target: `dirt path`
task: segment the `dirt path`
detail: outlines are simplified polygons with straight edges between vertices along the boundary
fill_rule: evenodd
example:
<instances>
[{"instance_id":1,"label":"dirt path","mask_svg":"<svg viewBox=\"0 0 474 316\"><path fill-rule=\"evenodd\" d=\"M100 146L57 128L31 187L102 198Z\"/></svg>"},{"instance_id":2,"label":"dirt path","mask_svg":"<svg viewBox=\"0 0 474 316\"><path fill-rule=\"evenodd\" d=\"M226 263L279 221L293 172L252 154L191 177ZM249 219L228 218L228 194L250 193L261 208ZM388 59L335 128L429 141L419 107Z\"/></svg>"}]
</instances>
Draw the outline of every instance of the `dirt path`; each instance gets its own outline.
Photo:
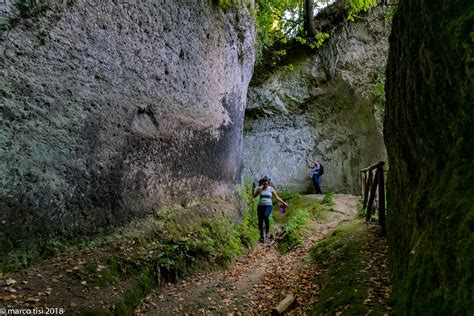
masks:
<instances>
[{"instance_id":1,"label":"dirt path","mask_svg":"<svg viewBox=\"0 0 474 316\"><path fill-rule=\"evenodd\" d=\"M225 271L201 274L174 284L167 284L149 295L136 310L134 315L167 315L176 314L183 315L187 314L198 315L257 315L268 314L288 293L293 293L297 299L297 306L291 311L289 315L300 315L309 313L312 304L319 291L318 285L312 282L313 277L321 273L316 265L311 265L306 261L308 252L315 243L325 237L331 229L335 227L342 221L354 218L356 213L357 197L337 193L334 197L336 203L333 211L329 212L323 221L318 221L311 226L312 232L305 240L302 245L283 255L276 249L276 243L260 245L251 253L245 256ZM322 197L314 195L308 197L316 199Z\"/></svg>"}]
</instances>

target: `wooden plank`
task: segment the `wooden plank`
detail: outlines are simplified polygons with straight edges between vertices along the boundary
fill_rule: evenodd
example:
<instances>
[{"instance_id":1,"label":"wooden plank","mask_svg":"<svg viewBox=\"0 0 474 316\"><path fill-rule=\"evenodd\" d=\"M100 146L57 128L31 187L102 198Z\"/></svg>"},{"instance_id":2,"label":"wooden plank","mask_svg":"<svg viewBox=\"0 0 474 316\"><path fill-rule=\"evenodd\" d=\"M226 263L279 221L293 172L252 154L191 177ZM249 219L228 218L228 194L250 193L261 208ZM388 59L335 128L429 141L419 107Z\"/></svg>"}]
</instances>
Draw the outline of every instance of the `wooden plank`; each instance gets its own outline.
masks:
<instances>
[{"instance_id":1,"label":"wooden plank","mask_svg":"<svg viewBox=\"0 0 474 316\"><path fill-rule=\"evenodd\" d=\"M276 308L272 309L272 313L271 314L272 316L276 316L281 315L291 307L295 302L295 298L293 294L288 294L277 306Z\"/></svg>"},{"instance_id":2,"label":"wooden plank","mask_svg":"<svg viewBox=\"0 0 474 316\"><path fill-rule=\"evenodd\" d=\"M366 168L362 169L361 168L361 172L370 171L379 167L380 166L384 166L384 161L380 161Z\"/></svg>"}]
</instances>

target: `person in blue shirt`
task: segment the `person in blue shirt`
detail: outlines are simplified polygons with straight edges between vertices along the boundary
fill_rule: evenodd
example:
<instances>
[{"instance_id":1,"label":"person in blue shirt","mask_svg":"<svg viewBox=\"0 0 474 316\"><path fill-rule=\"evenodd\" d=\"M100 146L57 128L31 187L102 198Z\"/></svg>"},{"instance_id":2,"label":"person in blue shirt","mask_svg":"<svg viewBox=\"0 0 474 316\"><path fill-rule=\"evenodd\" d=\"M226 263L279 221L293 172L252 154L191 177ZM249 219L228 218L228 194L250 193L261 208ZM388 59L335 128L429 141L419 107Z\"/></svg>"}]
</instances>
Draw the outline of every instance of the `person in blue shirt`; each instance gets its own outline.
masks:
<instances>
[{"instance_id":1,"label":"person in blue shirt","mask_svg":"<svg viewBox=\"0 0 474 316\"><path fill-rule=\"evenodd\" d=\"M277 194L275 189L269 185L269 180L266 176L259 180L259 187L255 191L253 197L260 196L258 205L257 209L258 219L258 225L260 233L260 238L259 240L262 244L264 241L263 225L265 222L265 234L267 238L271 238L269 231L269 217L272 211L273 204L272 197L274 197L281 203L286 206L289 205L281 199Z\"/></svg>"},{"instance_id":2,"label":"person in blue shirt","mask_svg":"<svg viewBox=\"0 0 474 316\"><path fill-rule=\"evenodd\" d=\"M321 190L320 182L321 170L321 165L318 160L313 160L308 158L308 162L309 160L312 164L313 163L311 174L312 174L312 181L316 189L316 194L323 194Z\"/></svg>"}]
</instances>

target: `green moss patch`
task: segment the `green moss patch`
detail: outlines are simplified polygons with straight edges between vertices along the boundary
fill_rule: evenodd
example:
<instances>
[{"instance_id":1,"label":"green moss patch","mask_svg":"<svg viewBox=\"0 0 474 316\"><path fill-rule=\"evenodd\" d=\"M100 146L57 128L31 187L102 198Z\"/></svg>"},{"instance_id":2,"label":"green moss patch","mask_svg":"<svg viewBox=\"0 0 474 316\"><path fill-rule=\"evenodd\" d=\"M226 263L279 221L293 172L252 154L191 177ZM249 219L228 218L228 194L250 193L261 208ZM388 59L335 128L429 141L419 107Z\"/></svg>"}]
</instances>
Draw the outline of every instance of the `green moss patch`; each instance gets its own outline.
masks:
<instances>
[{"instance_id":1,"label":"green moss patch","mask_svg":"<svg viewBox=\"0 0 474 316\"><path fill-rule=\"evenodd\" d=\"M385 241L375 234L376 225L369 231L362 220L355 220L339 226L326 238L311 249L310 253L313 263L320 265L323 272L313 281L322 287L318 301L314 303L313 310L314 315L332 315L342 312L346 315L365 315L369 314L382 315L391 309L386 303L391 292L388 275L388 266L385 259L386 253Z\"/></svg>"},{"instance_id":2,"label":"green moss patch","mask_svg":"<svg viewBox=\"0 0 474 316\"><path fill-rule=\"evenodd\" d=\"M472 69L473 44L474 2L466 0L462 3L443 0L427 1L401 1L394 17L389 56L387 64L385 136L390 166L387 182L387 236L389 243L394 285L394 314L399 315L474 315L474 309L474 220L474 153L473 94L472 84L474 77Z\"/></svg>"}]
</instances>

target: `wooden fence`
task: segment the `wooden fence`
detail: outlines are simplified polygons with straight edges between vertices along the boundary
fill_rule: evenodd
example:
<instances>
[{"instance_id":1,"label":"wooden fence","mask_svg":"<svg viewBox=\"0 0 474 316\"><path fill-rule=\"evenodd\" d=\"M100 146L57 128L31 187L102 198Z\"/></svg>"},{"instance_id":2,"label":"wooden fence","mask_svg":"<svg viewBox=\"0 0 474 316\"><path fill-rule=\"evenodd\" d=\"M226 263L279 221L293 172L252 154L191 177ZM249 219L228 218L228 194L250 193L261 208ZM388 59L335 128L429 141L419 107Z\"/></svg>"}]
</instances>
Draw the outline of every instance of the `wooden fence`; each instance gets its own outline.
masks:
<instances>
[{"instance_id":1,"label":"wooden fence","mask_svg":"<svg viewBox=\"0 0 474 316\"><path fill-rule=\"evenodd\" d=\"M384 180L384 161L379 162L361 170L363 199L363 208L367 210L366 217L366 221L370 220L372 215L375 211L376 208L379 213L379 219L378 219L382 234L385 234L385 203Z\"/></svg>"}]
</instances>

